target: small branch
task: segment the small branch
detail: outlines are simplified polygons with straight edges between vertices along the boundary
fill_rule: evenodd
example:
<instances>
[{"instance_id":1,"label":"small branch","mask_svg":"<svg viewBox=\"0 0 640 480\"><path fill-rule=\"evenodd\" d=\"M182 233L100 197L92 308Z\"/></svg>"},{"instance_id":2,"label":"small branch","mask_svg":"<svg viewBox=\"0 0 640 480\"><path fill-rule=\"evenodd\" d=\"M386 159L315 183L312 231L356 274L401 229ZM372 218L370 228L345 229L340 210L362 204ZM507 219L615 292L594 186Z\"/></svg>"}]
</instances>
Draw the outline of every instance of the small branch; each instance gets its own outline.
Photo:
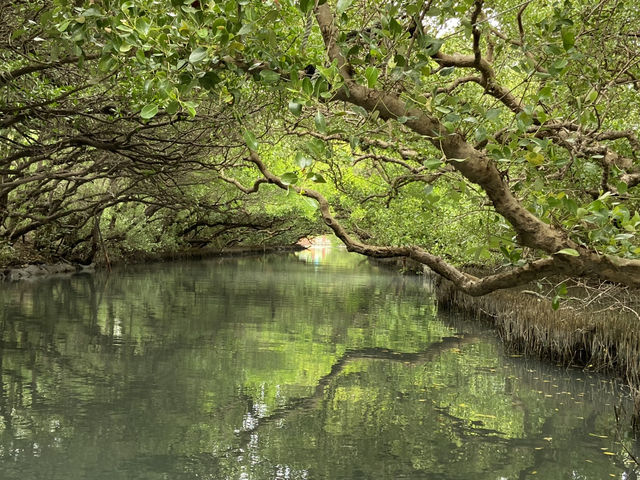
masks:
<instances>
[{"instance_id":1,"label":"small branch","mask_svg":"<svg viewBox=\"0 0 640 480\"><path fill-rule=\"evenodd\" d=\"M611 131L603 132L597 135L596 138L597 141L614 140L623 139L627 139L634 152L640 154L640 141L638 137L634 132L630 130L624 131Z\"/></svg>"},{"instance_id":2,"label":"small branch","mask_svg":"<svg viewBox=\"0 0 640 480\"><path fill-rule=\"evenodd\" d=\"M257 179L251 187L244 187L237 179L226 177L221 173L217 176L222 180L233 185L246 194L257 193L261 184L268 183L268 180L264 178Z\"/></svg>"},{"instance_id":3,"label":"small branch","mask_svg":"<svg viewBox=\"0 0 640 480\"><path fill-rule=\"evenodd\" d=\"M80 60L80 57L74 56L69 56L56 62L30 65L12 71L0 72L0 87L4 87L10 82L22 76L56 67L67 64L76 63ZM97 54L88 55L83 58L85 60L93 60L101 57Z\"/></svg>"},{"instance_id":4,"label":"small branch","mask_svg":"<svg viewBox=\"0 0 640 480\"><path fill-rule=\"evenodd\" d=\"M479 17L481 13L484 0L474 0L474 10L471 17L472 32L473 40L473 44L474 60L478 69L480 66L481 60L482 60L480 48L480 39L481 35L478 26L477 22Z\"/></svg>"},{"instance_id":5,"label":"small branch","mask_svg":"<svg viewBox=\"0 0 640 480\"><path fill-rule=\"evenodd\" d=\"M517 19L518 29L520 37L520 45L524 47L525 41L525 33L522 18L523 15L530 2L528 2L523 5L522 5L517 14Z\"/></svg>"}]
</instances>

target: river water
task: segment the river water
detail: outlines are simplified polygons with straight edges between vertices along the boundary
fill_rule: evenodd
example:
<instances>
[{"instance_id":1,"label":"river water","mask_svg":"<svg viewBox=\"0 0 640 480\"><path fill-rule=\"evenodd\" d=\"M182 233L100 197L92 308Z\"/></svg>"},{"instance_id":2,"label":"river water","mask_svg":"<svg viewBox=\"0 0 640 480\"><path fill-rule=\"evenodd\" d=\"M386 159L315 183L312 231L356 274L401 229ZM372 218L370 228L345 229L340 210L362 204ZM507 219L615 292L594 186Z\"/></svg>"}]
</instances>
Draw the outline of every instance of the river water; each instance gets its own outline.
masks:
<instances>
[{"instance_id":1,"label":"river water","mask_svg":"<svg viewBox=\"0 0 640 480\"><path fill-rule=\"evenodd\" d=\"M630 410L624 390L605 377L575 369L561 368L506 354L492 332L437 310L425 278L399 275L368 264L362 257L336 249L315 250L297 254L146 265L97 274L0 285L1 326L0 439L0 478L25 480L122 479L467 479L479 480L564 479L638 479L629 452L635 448L624 419L616 423L616 412Z\"/></svg>"}]
</instances>

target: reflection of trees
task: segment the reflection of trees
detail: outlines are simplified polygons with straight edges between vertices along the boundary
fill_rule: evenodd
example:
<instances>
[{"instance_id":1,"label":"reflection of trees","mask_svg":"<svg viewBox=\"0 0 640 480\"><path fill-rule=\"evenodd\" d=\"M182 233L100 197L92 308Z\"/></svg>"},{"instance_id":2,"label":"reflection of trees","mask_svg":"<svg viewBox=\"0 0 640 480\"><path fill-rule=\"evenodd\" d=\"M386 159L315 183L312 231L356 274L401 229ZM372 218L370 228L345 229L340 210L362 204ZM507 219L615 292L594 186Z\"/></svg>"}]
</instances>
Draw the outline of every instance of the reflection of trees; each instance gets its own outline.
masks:
<instances>
[{"instance_id":1,"label":"reflection of trees","mask_svg":"<svg viewBox=\"0 0 640 480\"><path fill-rule=\"evenodd\" d=\"M325 388L330 385L333 380L343 372L348 365L361 359L373 359L400 362L413 365L418 365L431 361L443 352L452 348L458 348L464 344L478 341L476 337L444 337L442 341L431 345L424 351L416 353L410 353L398 352L382 348L366 348L354 350L347 350L332 366L330 372L319 379L312 395L308 397L293 399L283 406L278 408L271 414L258 418L248 427L238 433L243 443L249 443L251 434L265 425L286 419L286 417L298 410L306 410L315 409L325 396Z\"/></svg>"},{"instance_id":2,"label":"reflection of trees","mask_svg":"<svg viewBox=\"0 0 640 480\"><path fill-rule=\"evenodd\" d=\"M451 356L461 348L473 346L480 338L471 335L464 337L446 337L418 353L405 353L379 348L367 348L347 351L335 361L329 372L320 378L309 396L294 399L269 414L261 416L259 410L250 401L243 429L237 433L239 445L235 451L242 457L247 451L260 458L289 459L291 468L311 468L311 474L324 479L337 474L329 470L336 467L336 457L345 453L332 444L354 429L373 422L371 436L399 436L397 440L411 448L397 453L398 464L414 464L405 474L415 478L429 478L445 464L461 469L457 462L463 463L462 472L470 473L484 471L504 472L505 478L523 479L538 471L547 472L549 476L540 478L567 478L570 468L583 465L585 459L580 455L601 454L596 440L590 448L575 449L575 439L584 437L585 432L601 432L607 411L595 404L583 410L584 418L559 413L555 403L545 405L545 397L537 398L538 390L549 382L543 370L533 370L524 362L507 362L508 372L518 372L530 384L523 390L532 391L507 394L521 405L508 408L522 408L525 415L510 416L508 411L497 410L497 422L507 428L502 429L489 427L475 417L458 413L444 402L428 404L419 412L403 411L409 423L394 433L389 427L393 422L393 416L386 413L370 417L372 407L379 412L394 411L396 403L406 401L411 405L420 405L411 390L405 392L397 381L386 387L404 391L402 398L386 396L383 385L390 377L391 364L398 370L415 371L422 367L428 372L442 367L443 354ZM314 449L304 447L305 443L318 441L316 432L325 430L333 423L332 418L336 420L341 433L333 433L322 445L313 443ZM555 379L558 388L576 387L573 393L582 395L585 384L571 377ZM596 467L589 465L584 478L600 478L609 467L600 462ZM352 403L353 412L342 412L335 402L341 390L347 390L346 402ZM381 462L376 456L389 454L378 443L385 444L385 438L372 443L371 463ZM448 455L437 449L421 447L418 454L409 446L428 445L436 441L450 450ZM524 431L515 437L510 422L523 422ZM540 417L542 424L538 427L528 420L527 412ZM487 375L495 369L474 366L477 375ZM453 470L436 478L465 478ZM358 391L364 387L368 400L357 399ZM523 384L514 378L516 392L523 389ZM429 376L423 376L421 385L429 385ZM563 463L560 457L566 451L569 461ZM631 478L636 478L632 468L625 472ZM416 374L410 379L419 384L420 375ZM366 471L357 473L364 478L370 478ZM438 399L432 391L427 398ZM301 449L304 453L296 455L297 449ZM460 368L445 360L453 368ZM367 389L362 384L374 385ZM352 474L341 473L345 478ZM361 368L349 369L360 364Z\"/></svg>"},{"instance_id":3,"label":"reflection of trees","mask_svg":"<svg viewBox=\"0 0 640 480\"><path fill-rule=\"evenodd\" d=\"M79 396L87 404L108 403L115 395L104 388L109 381L111 388L125 393L148 367L151 375L162 375L162 368L183 352L175 353L186 345L211 349L206 355L192 360L201 363L202 381L195 389L219 392L223 385L228 399L237 391L236 383L249 361L245 358L233 359L231 353L241 348L254 350L259 347L251 342L264 342L271 334L274 341L295 345L293 334L306 336L318 345L330 337L336 344L323 346L323 358L332 359L338 349L348 341L352 313L362 313L359 329L367 329L366 314L375 308L368 295L371 289L384 290L393 278L371 279L347 288L349 277L338 286L330 284L330 275L314 279L305 278L302 266L293 269L280 257L265 257L257 261L252 259L224 260L159 267L135 267L129 271L152 271L152 280L143 282L127 273L118 277L100 274L17 284L0 292L0 301L5 307L0 311L2 346L2 411L9 426L17 416L35 411L36 422L28 425L32 436L48 430L46 417L37 411L65 409L65 403ZM243 416L240 411L219 399L215 405L204 406L195 393L186 403L193 406L194 412L215 411L229 428ZM340 300L326 303L320 311L294 299L315 295L320 281L323 294ZM71 439L76 420L71 416L59 418ZM100 419L92 419L97 431L107 428ZM215 352L217 346L230 355L227 359ZM312 357L299 357L297 368ZM225 365L210 372L205 369L217 364ZM5 429L7 437L14 437L15 430ZM195 390L184 388L183 399ZM310 320L308 326L302 326L300 319ZM283 271L290 278L283 283ZM178 374L171 371L167 381ZM174 378L179 385L185 380Z\"/></svg>"},{"instance_id":4,"label":"reflection of trees","mask_svg":"<svg viewBox=\"0 0 640 480\"><path fill-rule=\"evenodd\" d=\"M368 479L387 461L387 473L412 478L455 478L456 472L475 473L491 468L510 480L542 466L553 480L560 476L550 459L559 452L570 451L572 465L581 465L589 447L599 454L600 439L576 448L574 439L591 430L601 433L610 426L600 386L590 387L586 382L552 377L555 373L517 359L499 360L495 345L482 341L469 324L445 324L436 318L419 285L406 278L327 269L308 276L309 269L289 256L254 259L220 260L158 266L137 266L114 275L85 276L14 285L0 291L1 350L0 415L5 424L0 443L20 453L14 471L33 471L43 465L31 448L36 442L51 460L70 455L87 468L102 468L105 454L116 468L149 469L149 479L165 473L174 478L235 478L244 467L256 478L271 476L278 465L309 472L316 478L332 478L332 468ZM583 410L566 410L544 396L568 390L576 400L586 399ZM599 462L592 477L603 472L605 463Z\"/></svg>"}]
</instances>

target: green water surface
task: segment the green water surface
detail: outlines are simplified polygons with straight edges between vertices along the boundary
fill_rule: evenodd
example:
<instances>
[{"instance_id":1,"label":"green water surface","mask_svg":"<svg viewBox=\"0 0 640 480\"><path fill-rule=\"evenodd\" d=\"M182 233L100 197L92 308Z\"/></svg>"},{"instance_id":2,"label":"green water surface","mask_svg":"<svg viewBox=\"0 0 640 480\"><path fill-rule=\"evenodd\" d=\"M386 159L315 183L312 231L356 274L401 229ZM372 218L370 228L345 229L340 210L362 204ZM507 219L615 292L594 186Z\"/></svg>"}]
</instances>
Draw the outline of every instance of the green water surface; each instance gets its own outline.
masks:
<instances>
[{"instance_id":1,"label":"green water surface","mask_svg":"<svg viewBox=\"0 0 640 480\"><path fill-rule=\"evenodd\" d=\"M0 479L42 480L105 479L466 479L478 480L565 479L638 479L628 452L635 448L624 419L616 423L616 411L629 409L623 390L608 379L575 369L564 369L505 354L494 333L437 310L425 278L404 276L369 265L362 257L336 249L318 249L300 254L148 265L95 274L0 285Z\"/></svg>"}]
</instances>

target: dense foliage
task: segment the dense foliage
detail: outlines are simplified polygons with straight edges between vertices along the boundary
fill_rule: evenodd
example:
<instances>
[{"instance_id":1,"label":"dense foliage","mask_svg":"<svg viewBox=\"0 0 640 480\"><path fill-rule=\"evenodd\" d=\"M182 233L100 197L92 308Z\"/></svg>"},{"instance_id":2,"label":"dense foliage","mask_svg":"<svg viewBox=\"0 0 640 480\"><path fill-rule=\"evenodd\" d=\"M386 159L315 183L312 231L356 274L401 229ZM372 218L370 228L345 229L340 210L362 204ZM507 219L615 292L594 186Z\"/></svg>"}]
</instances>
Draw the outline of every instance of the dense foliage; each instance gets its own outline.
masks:
<instances>
[{"instance_id":1,"label":"dense foliage","mask_svg":"<svg viewBox=\"0 0 640 480\"><path fill-rule=\"evenodd\" d=\"M48 255L91 261L100 248L123 252L183 248L190 243L285 242L320 230L320 217L351 250L377 257L407 256L427 265L475 296L558 272L640 286L640 248L637 243L638 213L640 93L640 8L631 0L545 2L500 0L407 0L393 3L358 0L123 1L115 0L76 2L42 0L5 5L0 80L0 238L7 258L25 243ZM462 272L457 266L471 261L502 265L497 273L481 279Z\"/></svg>"}]
</instances>

